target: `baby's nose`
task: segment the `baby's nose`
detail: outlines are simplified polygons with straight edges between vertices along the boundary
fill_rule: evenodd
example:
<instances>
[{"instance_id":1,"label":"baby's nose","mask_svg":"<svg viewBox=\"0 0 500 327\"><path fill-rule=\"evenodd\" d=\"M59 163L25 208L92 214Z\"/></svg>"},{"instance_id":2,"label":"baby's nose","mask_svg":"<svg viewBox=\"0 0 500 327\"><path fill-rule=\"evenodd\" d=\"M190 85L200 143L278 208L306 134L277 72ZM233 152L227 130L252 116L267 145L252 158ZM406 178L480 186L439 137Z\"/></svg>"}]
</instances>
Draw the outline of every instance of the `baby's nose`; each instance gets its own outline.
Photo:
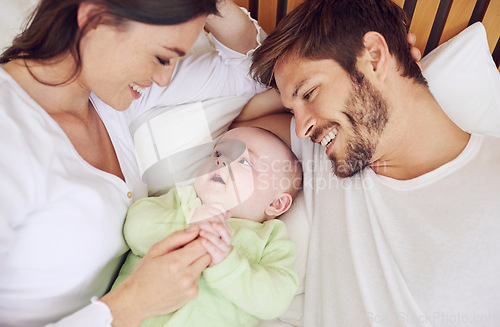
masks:
<instances>
[{"instance_id":1,"label":"baby's nose","mask_svg":"<svg viewBox=\"0 0 500 327\"><path fill-rule=\"evenodd\" d=\"M225 162L223 161L221 157L218 157L216 160L216 165L219 166L225 166Z\"/></svg>"}]
</instances>

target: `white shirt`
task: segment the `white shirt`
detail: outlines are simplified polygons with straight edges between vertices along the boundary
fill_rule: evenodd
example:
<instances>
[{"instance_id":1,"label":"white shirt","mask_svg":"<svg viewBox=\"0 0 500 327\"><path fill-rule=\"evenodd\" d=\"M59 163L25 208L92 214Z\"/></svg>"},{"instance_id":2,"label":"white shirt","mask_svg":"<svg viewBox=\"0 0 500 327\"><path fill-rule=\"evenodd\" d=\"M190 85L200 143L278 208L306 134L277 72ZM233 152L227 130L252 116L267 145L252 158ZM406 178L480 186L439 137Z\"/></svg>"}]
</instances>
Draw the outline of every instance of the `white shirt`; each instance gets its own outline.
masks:
<instances>
[{"instance_id":1,"label":"white shirt","mask_svg":"<svg viewBox=\"0 0 500 327\"><path fill-rule=\"evenodd\" d=\"M459 157L435 170L411 180L401 181L377 175L369 167L354 177L343 179L334 177L324 147L313 143L308 139L300 140L292 134L293 150L304 163L304 195L312 232L310 240L306 278L304 325L317 327L356 326L492 326L500 324L499 306L500 300L500 236L500 138L472 135L469 143Z\"/></svg>"},{"instance_id":2,"label":"white shirt","mask_svg":"<svg viewBox=\"0 0 500 327\"><path fill-rule=\"evenodd\" d=\"M125 112L115 111L93 95L91 99L107 129L126 180L96 169L81 158L66 135L56 122L36 103L25 92L4 70L0 68L0 178L0 326L38 326L58 321L57 326L110 326L112 318L108 309L101 301L88 305L93 296L101 297L108 289L127 249L122 236L122 227L127 208L135 200L147 196L147 190L140 177L129 127L131 120L152 106L179 104L228 95L253 94L258 88L248 74L251 51L245 56L217 43L217 51L195 57L188 57L179 63L171 83L167 88L152 87ZM259 42L265 36L259 28Z\"/></svg>"}]
</instances>

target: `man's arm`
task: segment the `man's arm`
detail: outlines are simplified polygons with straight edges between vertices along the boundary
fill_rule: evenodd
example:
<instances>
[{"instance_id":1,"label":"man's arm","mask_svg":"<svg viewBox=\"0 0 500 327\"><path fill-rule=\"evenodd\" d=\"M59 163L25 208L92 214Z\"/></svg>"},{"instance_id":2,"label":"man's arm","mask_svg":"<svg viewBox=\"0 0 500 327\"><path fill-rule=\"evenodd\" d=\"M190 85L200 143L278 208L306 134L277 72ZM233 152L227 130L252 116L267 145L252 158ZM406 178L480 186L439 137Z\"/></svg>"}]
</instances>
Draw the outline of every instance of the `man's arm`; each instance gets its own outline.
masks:
<instances>
[{"instance_id":1,"label":"man's arm","mask_svg":"<svg viewBox=\"0 0 500 327\"><path fill-rule=\"evenodd\" d=\"M283 140L291 148L291 143L290 126L292 115L288 113L281 113L279 114L273 114L251 120L242 122L235 122L229 127L231 128L247 126L258 127L265 129L273 133Z\"/></svg>"},{"instance_id":2,"label":"man's arm","mask_svg":"<svg viewBox=\"0 0 500 327\"><path fill-rule=\"evenodd\" d=\"M230 127L231 128L246 126L259 127L270 131L278 136L289 146L291 145L290 128L290 123L292 115L286 112L281 102L279 95L276 90L273 89L254 95L245 106L240 114L234 121Z\"/></svg>"}]
</instances>

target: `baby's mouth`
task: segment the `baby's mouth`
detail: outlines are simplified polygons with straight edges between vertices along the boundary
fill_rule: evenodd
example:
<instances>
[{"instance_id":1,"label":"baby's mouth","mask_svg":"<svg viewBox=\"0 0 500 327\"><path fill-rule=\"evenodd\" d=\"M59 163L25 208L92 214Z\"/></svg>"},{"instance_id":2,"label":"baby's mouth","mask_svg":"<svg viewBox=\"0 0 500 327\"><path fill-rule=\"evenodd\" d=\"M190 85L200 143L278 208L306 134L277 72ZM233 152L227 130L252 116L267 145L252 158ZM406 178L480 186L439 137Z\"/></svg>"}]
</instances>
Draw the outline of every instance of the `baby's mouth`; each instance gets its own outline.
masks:
<instances>
[{"instance_id":1,"label":"baby's mouth","mask_svg":"<svg viewBox=\"0 0 500 327\"><path fill-rule=\"evenodd\" d=\"M226 185L226 184L223 179L222 179L220 175L216 174L214 174L210 180L215 182L220 183L224 185Z\"/></svg>"}]
</instances>

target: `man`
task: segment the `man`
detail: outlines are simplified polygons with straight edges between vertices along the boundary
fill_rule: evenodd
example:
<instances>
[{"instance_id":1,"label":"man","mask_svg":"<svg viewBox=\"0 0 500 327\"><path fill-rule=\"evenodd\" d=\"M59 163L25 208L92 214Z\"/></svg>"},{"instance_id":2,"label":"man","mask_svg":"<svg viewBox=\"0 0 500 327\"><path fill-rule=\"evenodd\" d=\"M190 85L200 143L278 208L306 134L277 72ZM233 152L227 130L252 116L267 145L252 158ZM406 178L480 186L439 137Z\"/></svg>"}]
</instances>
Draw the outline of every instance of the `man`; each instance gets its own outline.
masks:
<instances>
[{"instance_id":1,"label":"man","mask_svg":"<svg viewBox=\"0 0 500 327\"><path fill-rule=\"evenodd\" d=\"M406 39L407 28L404 12L389 0L306 0L285 18L254 54L253 72L256 79L278 90L283 104L296 117L290 126L287 116L270 116L254 120L253 124L268 128L290 142L293 150L303 162L305 199L312 225L306 280L304 326L456 326L466 324L473 326L490 326L500 324L498 305L500 301L500 257L497 253L500 249L500 139L468 134L455 125L437 104L411 55ZM253 111L249 108L239 119L246 120L273 111L263 108ZM292 127L299 138L287 136Z\"/></svg>"}]
</instances>

